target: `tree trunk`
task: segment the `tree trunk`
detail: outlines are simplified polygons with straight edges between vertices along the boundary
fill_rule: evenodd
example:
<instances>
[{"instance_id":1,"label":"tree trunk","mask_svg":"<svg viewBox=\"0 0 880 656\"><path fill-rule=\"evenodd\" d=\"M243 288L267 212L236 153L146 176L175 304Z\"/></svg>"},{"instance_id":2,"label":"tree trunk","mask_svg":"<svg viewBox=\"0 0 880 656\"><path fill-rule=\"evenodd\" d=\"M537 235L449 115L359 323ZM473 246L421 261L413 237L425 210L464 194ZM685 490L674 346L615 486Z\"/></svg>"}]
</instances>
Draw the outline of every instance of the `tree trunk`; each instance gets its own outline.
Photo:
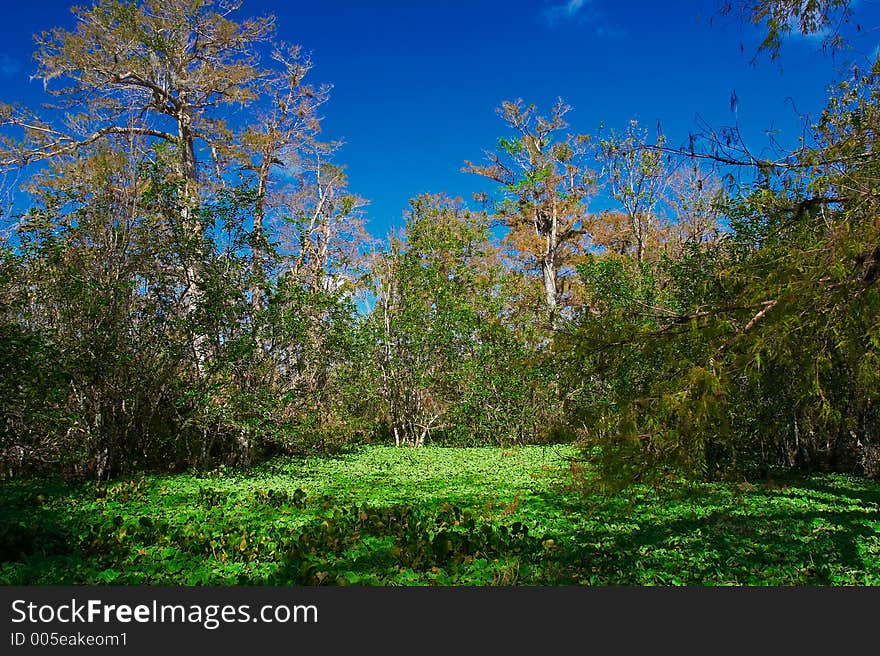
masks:
<instances>
[{"instance_id":1,"label":"tree trunk","mask_svg":"<svg viewBox=\"0 0 880 656\"><path fill-rule=\"evenodd\" d=\"M545 241L545 251L541 262L545 301L549 314L551 322L555 320L558 302L558 283L555 263L558 244L558 220L556 204L554 200L549 219Z\"/></svg>"},{"instance_id":2,"label":"tree trunk","mask_svg":"<svg viewBox=\"0 0 880 656\"><path fill-rule=\"evenodd\" d=\"M549 258L546 258L541 262L545 302L551 316L555 315L557 307L557 285L555 268Z\"/></svg>"},{"instance_id":3,"label":"tree trunk","mask_svg":"<svg viewBox=\"0 0 880 656\"><path fill-rule=\"evenodd\" d=\"M251 291L251 298L253 314L257 315L263 308L263 297L264 289L262 284L264 255L263 249L264 237L263 221L265 213L266 193L270 165L267 157L258 169L257 192L254 214L254 222L252 236L252 273L253 281Z\"/></svg>"},{"instance_id":4,"label":"tree trunk","mask_svg":"<svg viewBox=\"0 0 880 656\"><path fill-rule=\"evenodd\" d=\"M199 201L197 167L193 134L190 127L191 120L188 114L182 112L178 117L178 127L180 158L180 173L183 184L183 206L181 210L181 219L185 237L193 246L192 250L186 253L187 260L184 266L186 281L186 288L182 299L184 315L190 317L194 314L201 299L202 265L202 226L198 211ZM193 353L200 370L207 356L207 337L201 330L197 330L193 336Z\"/></svg>"}]
</instances>

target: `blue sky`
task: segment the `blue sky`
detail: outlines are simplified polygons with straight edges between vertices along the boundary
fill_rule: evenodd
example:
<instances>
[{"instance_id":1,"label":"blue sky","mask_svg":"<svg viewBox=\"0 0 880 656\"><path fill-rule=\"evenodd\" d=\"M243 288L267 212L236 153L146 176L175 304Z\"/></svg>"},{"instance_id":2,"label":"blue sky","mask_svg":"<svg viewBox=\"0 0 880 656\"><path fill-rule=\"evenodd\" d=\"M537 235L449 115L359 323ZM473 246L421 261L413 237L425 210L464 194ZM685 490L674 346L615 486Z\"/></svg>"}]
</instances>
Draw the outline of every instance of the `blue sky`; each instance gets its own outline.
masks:
<instances>
[{"instance_id":1,"label":"blue sky","mask_svg":"<svg viewBox=\"0 0 880 656\"><path fill-rule=\"evenodd\" d=\"M409 2L394 0L289 1L245 0L239 16L275 13L281 39L302 45L314 58L311 81L332 83L331 101L323 107L325 137L346 141L339 158L347 166L352 189L369 200L368 227L375 236L384 236L391 225L400 225L407 199L422 192L446 192L469 199L474 191L493 189L490 183L459 171L465 159L477 160L506 133L494 109L505 99L521 98L547 108L560 96L574 108L568 117L571 131L595 133L600 125L621 129L631 117L654 129L659 121L672 144L685 143L698 118L714 126L730 125L735 119L756 150L766 141L765 129L780 129L782 139L794 142L800 122L795 111L817 115L823 105L827 86L850 61L866 62L876 51L880 37L880 1L859 0L849 33L859 24L851 52L831 57L821 54L821 39L797 37L785 43L778 63L762 57L756 66L750 63L760 36L755 28L719 14L720 0L531 0L436 0ZM56 25L71 27L70 1L42 0L5 12L0 31L0 100L33 103L40 99L41 83L27 79L33 71L31 34ZM731 112L730 99L734 90L739 101L736 116Z\"/></svg>"}]
</instances>

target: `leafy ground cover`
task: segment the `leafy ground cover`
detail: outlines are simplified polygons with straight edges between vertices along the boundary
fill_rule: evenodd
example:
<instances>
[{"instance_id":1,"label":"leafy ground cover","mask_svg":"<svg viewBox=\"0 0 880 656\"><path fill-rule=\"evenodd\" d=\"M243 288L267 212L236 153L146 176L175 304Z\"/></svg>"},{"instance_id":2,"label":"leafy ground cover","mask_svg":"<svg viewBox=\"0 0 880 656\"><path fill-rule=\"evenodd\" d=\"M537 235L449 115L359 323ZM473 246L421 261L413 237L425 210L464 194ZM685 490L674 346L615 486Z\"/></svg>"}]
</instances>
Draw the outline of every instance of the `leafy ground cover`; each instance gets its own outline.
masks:
<instances>
[{"instance_id":1,"label":"leafy ground cover","mask_svg":"<svg viewBox=\"0 0 880 656\"><path fill-rule=\"evenodd\" d=\"M566 446L456 449L433 447L418 450L371 446L337 457L278 459L243 474L221 469L201 474L159 476L75 486L44 480L3 482L0 521L0 584L359 584L363 585L662 584L880 585L880 485L840 475L819 475L756 483L677 484L658 489L641 487L615 496L582 493L571 484L576 451Z\"/></svg>"}]
</instances>

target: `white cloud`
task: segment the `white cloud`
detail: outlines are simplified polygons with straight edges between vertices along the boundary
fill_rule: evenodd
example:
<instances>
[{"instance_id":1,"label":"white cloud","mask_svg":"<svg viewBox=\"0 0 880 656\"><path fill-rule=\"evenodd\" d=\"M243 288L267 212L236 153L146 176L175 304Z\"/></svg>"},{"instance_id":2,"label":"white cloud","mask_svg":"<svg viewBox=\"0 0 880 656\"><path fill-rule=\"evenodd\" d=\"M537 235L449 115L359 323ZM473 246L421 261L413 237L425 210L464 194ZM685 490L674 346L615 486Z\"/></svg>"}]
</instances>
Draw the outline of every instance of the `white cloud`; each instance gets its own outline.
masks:
<instances>
[{"instance_id":1,"label":"white cloud","mask_svg":"<svg viewBox=\"0 0 880 656\"><path fill-rule=\"evenodd\" d=\"M589 0L568 0L567 2L560 4L553 5L545 11L545 17L551 24L559 20L569 20L575 17L583 9L589 4Z\"/></svg>"},{"instance_id":2,"label":"white cloud","mask_svg":"<svg viewBox=\"0 0 880 656\"><path fill-rule=\"evenodd\" d=\"M623 36L625 32L608 21L604 13L596 8L594 0L569 0L565 2L551 5L544 10L543 16L549 26L554 26L561 22L574 22L591 27L598 38L613 38Z\"/></svg>"},{"instance_id":3,"label":"white cloud","mask_svg":"<svg viewBox=\"0 0 880 656\"><path fill-rule=\"evenodd\" d=\"M571 16L577 13L585 4L586 0L569 0L569 2L564 5L564 9L567 14Z\"/></svg>"}]
</instances>

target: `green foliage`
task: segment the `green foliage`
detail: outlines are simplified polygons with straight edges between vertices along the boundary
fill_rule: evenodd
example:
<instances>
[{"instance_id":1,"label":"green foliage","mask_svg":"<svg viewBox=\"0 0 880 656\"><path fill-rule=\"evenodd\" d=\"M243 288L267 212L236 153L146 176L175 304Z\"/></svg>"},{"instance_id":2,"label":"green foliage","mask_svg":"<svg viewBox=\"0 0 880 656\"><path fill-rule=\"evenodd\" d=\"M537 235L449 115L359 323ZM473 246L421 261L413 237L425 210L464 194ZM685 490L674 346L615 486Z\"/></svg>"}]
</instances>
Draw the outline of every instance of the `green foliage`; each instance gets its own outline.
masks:
<instances>
[{"instance_id":1,"label":"green foliage","mask_svg":"<svg viewBox=\"0 0 880 656\"><path fill-rule=\"evenodd\" d=\"M354 345L356 310L345 289L318 289L293 276L255 277L248 224L257 195L247 185L222 190L198 207L202 238L195 238L179 221L184 201L180 181L168 176L163 148L156 149L155 159L134 170L126 154L106 149L46 174L36 191L39 204L20 222L11 245L3 251L0 335L4 422L0 434L0 453L5 475L44 471L72 478L100 478L145 470L172 470L228 464L247 464L270 453L330 449L351 440L355 432L340 389ZM253 285L265 287L269 301L258 313L253 309Z\"/></svg>"},{"instance_id":2,"label":"green foliage","mask_svg":"<svg viewBox=\"0 0 880 656\"><path fill-rule=\"evenodd\" d=\"M672 154L661 133L652 142L637 121L603 138L561 134L569 108L560 101L544 116L520 101L503 103L500 112L514 136L470 170L499 184L499 201L480 213L443 194L412 199L403 231L375 249L362 232L359 197L349 193L343 168L327 161L337 145L316 142L324 90L299 85L309 66L296 49L275 55L283 71L262 70L253 47L271 37L271 19L231 23L201 3L173 5L178 29L160 29L138 4L99 3L78 13L80 33L47 32L37 57L45 82L60 78L73 85L56 93L66 104L94 109L54 126L2 105L4 168L48 162L26 180L34 201L0 244L0 469L5 504L0 519L0 584L44 583L207 584L879 584L878 489L850 474L880 478L880 165L880 60L837 84L804 146L774 162L731 159L742 142L731 128L712 135L712 152ZM850 0L745 2L747 16L768 31L761 48L775 56L786 33L819 34L852 8ZM231 102L249 104L263 93L268 103L240 133L209 112ZM185 57L191 64L162 101L153 82L156 64ZM189 30L217 38L223 57L204 57ZM593 215L586 208L598 185L618 207ZM282 195L273 168L294 161L298 170ZM356 448L376 439L425 449ZM217 177L199 157L210 149ZM722 163L750 173L723 176ZM577 449L546 445L579 440Z\"/></svg>"},{"instance_id":3,"label":"green foliage","mask_svg":"<svg viewBox=\"0 0 880 656\"><path fill-rule=\"evenodd\" d=\"M530 347L526 335L505 318L513 282L502 267L490 238L487 216L467 211L459 202L443 197L422 196L413 200L407 217L405 241L393 241L391 250L374 263L375 309L365 324L374 345L372 379L381 381L380 394L388 430L398 441L420 447L429 439L448 444L522 443L535 441L543 429L541 412L534 409L542 402L540 354Z\"/></svg>"},{"instance_id":4,"label":"green foliage","mask_svg":"<svg viewBox=\"0 0 880 656\"><path fill-rule=\"evenodd\" d=\"M272 579L275 584L319 585L328 582L342 585L382 583L382 577L375 572L357 573L347 568L357 567L357 561L366 560L374 570L394 572L401 569L418 571L447 569L454 572L478 560L496 560L501 556L523 557L540 552L541 541L529 535L528 528L520 522L497 525L477 521L472 514L456 506L447 503L434 510L415 509L408 505L397 505L386 507L354 506L347 510L337 509L322 522L308 525L293 535L279 571ZM346 572L331 579L333 570Z\"/></svg>"},{"instance_id":5,"label":"green foliage","mask_svg":"<svg viewBox=\"0 0 880 656\"><path fill-rule=\"evenodd\" d=\"M312 64L295 47L275 45L274 20L261 17L238 22L212 3L168 2L150 4L103 2L75 10L74 28L47 30L37 37L37 74L55 101L44 115L3 104L0 145L3 172L18 171L31 200L24 216L6 217L0 254L0 365L4 420L0 428L0 459L5 477L40 471L73 479L100 479L133 472L248 464L270 453L331 449L351 440L357 431L340 388L350 361L347 338L357 326L352 293L354 240L360 199L347 192L343 170L329 160L335 146L316 142L320 121L314 110L326 99L326 90L302 83ZM296 190L281 203L273 170L282 162L297 161ZM227 123L232 106L250 105L250 121ZM307 230L298 231L294 254L287 242L308 214ZM178 69L173 81L163 71Z\"/></svg>"},{"instance_id":6,"label":"green foliage","mask_svg":"<svg viewBox=\"0 0 880 656\"><path fill-rule=\"evenodd\" d=\"M741 3L735 3L731 0L725 0L722 9L723 13L731 13L736 5L742 13L744 18L753 24L761 26L765 32L764 37L759 47L759 52L767 52L773 60L778 58L782 41L793 33L805 35L823 35L823 47L835 50L843 48L844 42L839 32L840 26L849 19L856 3L852 0L811 0L807 3L800 0L751 0Z\"/></svg>"},{"instance_id":7,"label":"green foliage","mask_svg":"<svg viewBox=\"0 0 880 656\"><path fill-rule=\"evenodd\" d=\"M544 447L457 449L432 447L416 450L373 446L341 457L277 458L242 474L225 467L198 474L147 477L74 485L29 479L3 483L4 512L0 518L0 584L129 584L190 585L260 584L367 585L584 585L805 585L877 584L880 559L880 491L875 484L838 474L769 479L757 484L733 483L691 484L675 481L660 487L634 486L625 493L606 497L571 485L571 479L588 481L593 474L571 459L577 452L571 447Z\"/></svg>"},{"instance_id":8,"label":"green foliage","mask_svg":"<svg viewBox=\"0 0 880 656\"><path fill-rule=\"evenodd\" d=\"M708 479L738 471L758 473L773 465L877 474L878 378L878 323L880 300L875 252L880 239L877 222L876 158L863 156L873 150L878 120L877 70L840 84L815 130L815 146L802 152L796 163L761 176L728 205L729 228L724 238L713 244L696 244L645 263L607 253L590 259L579 270L592 299L573 333L559 337L557 348L566 364L571 412L578 419L589 457L600 465L605 484L617 487L674 473Z\"/></svg>"}]
</instances>

